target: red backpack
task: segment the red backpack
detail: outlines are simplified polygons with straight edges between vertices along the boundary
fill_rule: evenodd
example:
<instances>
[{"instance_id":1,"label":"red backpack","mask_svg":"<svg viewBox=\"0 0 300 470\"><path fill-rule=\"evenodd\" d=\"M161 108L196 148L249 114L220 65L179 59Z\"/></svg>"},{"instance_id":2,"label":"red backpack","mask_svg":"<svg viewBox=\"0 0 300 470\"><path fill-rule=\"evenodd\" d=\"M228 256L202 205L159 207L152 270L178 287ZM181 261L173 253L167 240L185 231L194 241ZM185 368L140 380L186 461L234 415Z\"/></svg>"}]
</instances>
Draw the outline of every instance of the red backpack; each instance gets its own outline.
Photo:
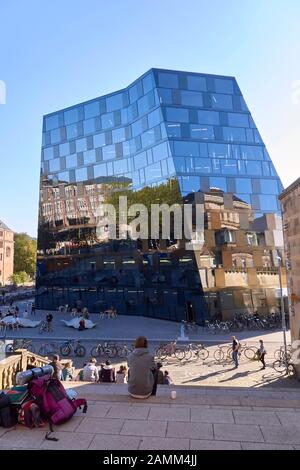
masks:
<instances>
[{"instance_id":1,"label":"red backpack","mask_svg":"<svg viewBox=\"0 0 300 470\"><path fill-rule=\"evenodd\" d=\"M69 420L75 413L77 409L83 407L83 413L86 413L87 407L87 403L85 399L77 399L73 400L68 396L64 387L60 381L48 375L32 380L28 385L29 391L34 400L39 407L42 418L49 422L51 430L51 424L60 424Z\"/></svg>"}]
</instances>

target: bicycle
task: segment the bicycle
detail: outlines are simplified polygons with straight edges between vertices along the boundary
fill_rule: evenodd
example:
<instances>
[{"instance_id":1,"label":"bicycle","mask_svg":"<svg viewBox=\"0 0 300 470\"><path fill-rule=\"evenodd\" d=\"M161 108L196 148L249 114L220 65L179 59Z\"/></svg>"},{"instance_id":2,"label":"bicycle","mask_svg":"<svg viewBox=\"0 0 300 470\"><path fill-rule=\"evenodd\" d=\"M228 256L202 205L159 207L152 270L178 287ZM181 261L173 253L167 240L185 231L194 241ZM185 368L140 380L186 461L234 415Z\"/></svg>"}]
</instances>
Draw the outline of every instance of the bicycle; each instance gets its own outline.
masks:
<instances>
[{"instance_id":1,"label":"bicycle","mask_svg":"<svg viewBox=\"0 0 300 470\"><path fill-rule=\"evenodd\" d=\"M296 370L294 364L289 360L285 358L281 358L281 359L276 360L272 365L275 371L281 374L285 372L285 374L291 376L296 374Z\"/></svg>"},{"instance_id":2,"label":"bicycle","mask_svg":"<svg viewBox=\"0 0 300 470\"><path fill-rule=\"evenodd\" d=\"M280 349L275 350L274 354L274 358L278 360L280 360L284 359L285 353L285 351L284 346L280 346ZM290 360L291 358L292 353L292 349L291 345L288 345L287 348L287 359Z\"/></svg>"},{"instance_id":3,"label":"bicycle","mask_svg":"<svg viewBox=\"0 0 300 470\"><path fill-rule=\"evenodd\" d=\"M185 350L177 346L177 342L175 339L175 341L159 346L156 351L156 356L158 360L164 360L168 357L174 357L179 360L183 360L186 356L186 354Z\"/></svg>"},{"instance_id":4,"label":"bicycle","mask_svg":"<svg viewBox=\"0 0 300 470\"><path fill-rule=\"evenodd\" d=\"M35 348L31 340L21 339L22 340L16 339L11 343L7 344L5 348L5 352L6 354L10 354L14 352L19 349L26 349L30 352L35 353Z\"/></svg>"},{"instance_id":5,"label":"bicycle","mask_svg":"<svg viewBox=\"0 0 300 470\"><path fill-rule=\"evenodd\" d=\"M65 357L68 356L73 352L74 352L76 356L80 357L84 357L86 353L86 350L79 340L71 339L63 343L60 347L60 354Z\"/></svg>"},{"instance_id":6,"label":"bicycle","mask_svg":"<svg viewBox=\"0 0 300 470\"><path fill-rule=\"evenodd\" d=\"M204 361L205 360L209 357L209 352L205 347L203 344L199 343L200 344L191 343L186 347L185 352L185 359L190 360L193 356L194 355L196 360L200 359Z\"/></svg>"},{"instance_id":7,"label":"bicycle","mask_svg":"<svg viewBox=\"0 0 300 470\"><path fill-rule=\"evenodd\" d=\"M60 349L59 345L56 343L46 343L42 345L41 346L38 351L38 354L42 356L46 356L53 355L58 353Z\"/></svg>"},{"instance_id":8,"label":"bicycle","mask_svg":"<svg viewBox=\"0 0 300 470\"><path fill-rule=\"evenodd\" d=\"M224 345L222 346L218 345L218 349L214 352L214 357L217 362L220 362L224 360L231 360L232 358L232 346ZM238 350L240 358L242 354L249 360L254 360L257 354L257 350L255 347L247 346L247 344L242 344L240 343Z\"/></svg>"},{"instance_id":9,"label":"bicycle","mask_svg":"<svg viewBox=\"0 0 300 470\"><path fill-rule=\"evenodd\" d=\"M116 355L121 358L126 357L131 353L133 349L129 347L125 344L122 346L118 346L116 347L117 351L117 353Z\"/></svg>"},{"instance_id":10,"label":"bicycle","mask_svg":"<svg viewBox=\"0 0 300 470\"><path fill-rule=\"evenodd\" d=\"M48 326L48 322L44 320L44 321L41 322L39 329L39 333L42 334L43 332L47 332L49 331Z\"/></svg>"},{"instance_id":11,"label":"bicycle","mask_svg":"<svg viewBox=\"0 0 300 470\"><path fill-rule=\"evenodd\" d=\"M103 345L100 343L92 348L90 352L90 354L93 358L97 358L100 356L105 356L111 358L113 358L117 356L118 349L117 348L115 344L105 342Z\"/></svg>"}]
</instances>

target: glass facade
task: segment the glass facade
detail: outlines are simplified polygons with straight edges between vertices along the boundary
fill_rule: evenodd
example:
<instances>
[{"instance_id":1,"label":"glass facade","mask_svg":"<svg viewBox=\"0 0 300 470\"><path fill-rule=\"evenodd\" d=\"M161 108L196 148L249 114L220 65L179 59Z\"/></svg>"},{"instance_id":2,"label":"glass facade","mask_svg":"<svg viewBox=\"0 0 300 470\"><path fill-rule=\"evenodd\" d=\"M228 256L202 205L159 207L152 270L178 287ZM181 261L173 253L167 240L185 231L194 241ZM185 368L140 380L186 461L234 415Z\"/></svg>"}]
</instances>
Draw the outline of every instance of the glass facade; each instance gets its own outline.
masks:
<instances>
[{"instance_id":1,"label":"glass facade","mask_svg":"<svg viewBox=\"0 0 300 470\"><path fill-rule=\"evenodd\" d=\"M242 95L235 78L193 73L151 69L126 89L44 116L40 193L36 303L38 308L56 309L58 305L67 304L73 307L79 303L97 312L113 304L119 313L141 315L174 320L186 319L200 323L211 316L231 317L232 313L258 311L262 313L278 309L278 251L282 250L282 228L278 198L282 185ZM98 236L99 208L104 203L115 203L118 195L126 195L131 203L143 203L148 207L152 203L202 204L205 210L204 225L204 244L201 250L190 249L171 232L169 239L138 239Z\"/></svg>"}]
</instances>

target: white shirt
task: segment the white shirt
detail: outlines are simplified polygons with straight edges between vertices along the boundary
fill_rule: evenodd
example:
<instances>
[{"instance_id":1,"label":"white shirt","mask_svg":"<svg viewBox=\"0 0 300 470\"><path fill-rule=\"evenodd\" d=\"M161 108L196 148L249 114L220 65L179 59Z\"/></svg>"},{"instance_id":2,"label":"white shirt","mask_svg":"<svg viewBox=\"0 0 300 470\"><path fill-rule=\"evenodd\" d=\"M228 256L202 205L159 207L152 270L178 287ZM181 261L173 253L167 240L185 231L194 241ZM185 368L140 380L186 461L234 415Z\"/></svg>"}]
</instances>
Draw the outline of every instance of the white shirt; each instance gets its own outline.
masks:
<instances>
[{"instance_id":1,"label":"white shirt","mask_svg":"<svg viewBox=\"0 0 300 470\"><path fill-rule=\"evenodd\" d=\"M83 369L83 381L90 381L88 382L98 381L99 378L98 369L95 364L91 363L88 363Z\"/></svg>"}]
</instances>

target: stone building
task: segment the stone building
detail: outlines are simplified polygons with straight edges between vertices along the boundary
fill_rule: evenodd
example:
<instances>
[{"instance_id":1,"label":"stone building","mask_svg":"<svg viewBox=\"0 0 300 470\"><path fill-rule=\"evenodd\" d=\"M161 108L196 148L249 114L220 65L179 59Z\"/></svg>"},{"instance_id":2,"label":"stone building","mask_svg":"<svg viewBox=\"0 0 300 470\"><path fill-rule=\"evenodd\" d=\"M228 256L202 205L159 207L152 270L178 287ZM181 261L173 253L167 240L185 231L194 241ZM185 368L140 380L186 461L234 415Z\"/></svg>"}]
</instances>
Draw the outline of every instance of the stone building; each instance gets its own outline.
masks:
<instances>
[{"instance_id":1,"label":"stone building","mask_svg":"<svg viewBox=\"0 0 300 470\"><path fill-rule=\"evenodd\" d=\"M290 314L291 336L292 341L300 340L300 178L299 178L283 191L279 197L279 199L282 205L284 234L286 257L286 261L288 276L288 287L290 307ZM300 377L300 365L297 366L298 377Z\"/></svg>"},{"instance_id":2,"label":"stone building","mask_svg":"<svg viewBox=\"0 0 300 470\"><path fill-rule=\"evenodd\" d=\"M0 285L5 285L9 283L10 276L13 274L14 246L14 232L9 228L0 220Z\"/></svg>"}]
</instances>

